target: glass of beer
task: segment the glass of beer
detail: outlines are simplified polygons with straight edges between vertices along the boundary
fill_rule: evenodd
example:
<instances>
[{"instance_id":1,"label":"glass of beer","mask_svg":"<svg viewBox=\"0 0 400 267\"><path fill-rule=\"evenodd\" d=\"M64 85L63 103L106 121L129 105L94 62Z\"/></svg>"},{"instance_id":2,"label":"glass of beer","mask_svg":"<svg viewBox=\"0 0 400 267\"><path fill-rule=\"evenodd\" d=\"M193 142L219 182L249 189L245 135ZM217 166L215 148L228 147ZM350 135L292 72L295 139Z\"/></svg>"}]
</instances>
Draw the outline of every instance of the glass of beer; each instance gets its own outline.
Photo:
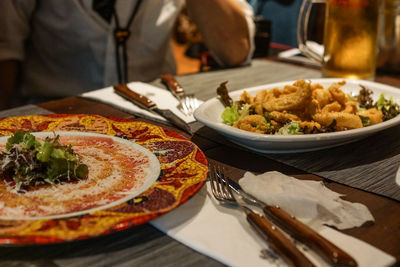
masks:
<instances>
[{"instance_id":1,"label":"glass of beer","mask_svg":"<svg viewBox=\"0 0 400 267\"><path fill-rule=\"evenodd\" d=\"M375 75L377 51L378 21L379 11L381 4L381 0L304 0L300 11L298 23L298 36L299 48L302 53L308 57L322 63L322 73L324 77L333 77L355 79L362 79L373 80ZM312 6L314 3L325 3L325 19L323 31L323 54L319 53L315 47L315 43L307 39L308 24Z\"/></svg>"}]
</instances>

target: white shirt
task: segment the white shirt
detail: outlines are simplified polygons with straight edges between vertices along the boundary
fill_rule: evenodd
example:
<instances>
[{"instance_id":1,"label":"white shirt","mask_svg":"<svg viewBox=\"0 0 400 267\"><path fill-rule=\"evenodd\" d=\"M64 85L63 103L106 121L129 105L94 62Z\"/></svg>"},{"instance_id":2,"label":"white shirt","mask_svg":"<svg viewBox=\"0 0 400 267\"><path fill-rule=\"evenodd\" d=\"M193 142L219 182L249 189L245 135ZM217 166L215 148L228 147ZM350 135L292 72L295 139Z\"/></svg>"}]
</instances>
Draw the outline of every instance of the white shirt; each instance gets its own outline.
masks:
<instances>
[{"instance_id":1,"label":"white shirt","mask_svg":"<svg viewBox=\"0 0 400 267\"><path fill-rule=\"evenodd\" d=\"M113 32L116 24L113 18L109 24L92 8L92 0L0 0L0 60L14 59L22 61L22 90L28 95L39 95L59 97L79 94L83 92L108 86L118 83ZM170 35L176 19L184 3L184 0L144 0L141 5L130 27L131 34L127 42L128 72L128 80L133 81L148 81L153 80L163 73L175 73L176 68L170 42ZM137 0L118 0L115 7L121 26L125 26ZM254 25L252 18L252 10L245 0L236 0L241 3L246 14L250 33L249 39L253 48ZM251 52L247 60L250 60Z\"/></svg>"}]
</instances>

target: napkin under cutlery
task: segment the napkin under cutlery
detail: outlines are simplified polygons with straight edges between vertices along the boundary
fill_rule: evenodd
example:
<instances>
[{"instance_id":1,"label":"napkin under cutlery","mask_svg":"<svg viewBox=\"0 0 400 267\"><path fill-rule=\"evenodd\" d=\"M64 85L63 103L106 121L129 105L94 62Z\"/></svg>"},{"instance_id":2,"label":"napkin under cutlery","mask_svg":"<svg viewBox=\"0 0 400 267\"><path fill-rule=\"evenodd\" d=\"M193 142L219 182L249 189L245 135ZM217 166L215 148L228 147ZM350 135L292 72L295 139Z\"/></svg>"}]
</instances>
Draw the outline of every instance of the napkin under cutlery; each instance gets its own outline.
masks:
<instances>
[{"instance_id":1,"label":"napkin under cutlery","mask_svg":"<svg viewBox=\"0 0 400 267\"><path fill-rule=\"evenodd\" d=\"M323 183L318 181L304 180L300 180L275 171L271 171L260 175L255 175L247 171L239 181L239 183L244 190L264 202L273 206L277 205L290 214L310 226L315 230L317 230L324 225L330 225L340 229L345 229L359 226L368 221L374 221L373 217L366 206L359 203L353 203L340 198L341 194L335 192L325 187Z\"/></svg>"},{"instance_id":2,"label":"napkin under cutlery","mask_svg":"<svg viewBox=\"0 0 400 267\"><path fill-rule=\"evenodd\" d=\"M157 114L146 110L134 104L115 93L113 87L105 88L88 92L81 95L83 97L106 103L126 112L163 122L167 121L164 118ZM178 108L179 102L168 90L159 88L142 82L132 82L127 84L128 87L143 95L144 95L157 104L160 109L169 109L187 123L195 121L195 119L192 115L188 116L182 113Z\"/></svg>"},{"instance_id":3,"label":"napkin under cutlery","mask_svg":"<svg viewBox=\"0 0 400 267\"><path fill-rule=\"evenodd\" d=\"M271 257L262 257L261 251L268 251L268 245L249 227L244 215L236 208L222 206L213 198L208 184L196 195L180 207L151 222L152 225L182 243L229 266L286 266L282 260ZM315 229L323 236L347 252L357 260L359 266L390 266L395 262L395 258L380 250L362 241L335 230L322 224L328 222L339 228L355 227L373 219L367 208L359 203L351 203L340 199L340 195L330 190L319 182L299 180L276 172L270 172L256 176L248 172L239 182L242 187L250 193L264 200L259 194L265 190L281 188L278 193L287 197L274 197L275 204L279 204L283 209L285 201L294 200L301 204L296 204L296 209L310 203L299 218ZM340 219L325 219L326 212L319 214L319 209L323 210L309 194L317 190L318 194L326 196L322 207L335 208L335 212L345 207L340 213ZM317 266L329 266L322 260L311 251L303 251ZM302 199L300 195L308 191ZM267 188L265 183L266 179L269 182ZM356 211L355 217L351 214Z\"/></svg>"}]
</instances>

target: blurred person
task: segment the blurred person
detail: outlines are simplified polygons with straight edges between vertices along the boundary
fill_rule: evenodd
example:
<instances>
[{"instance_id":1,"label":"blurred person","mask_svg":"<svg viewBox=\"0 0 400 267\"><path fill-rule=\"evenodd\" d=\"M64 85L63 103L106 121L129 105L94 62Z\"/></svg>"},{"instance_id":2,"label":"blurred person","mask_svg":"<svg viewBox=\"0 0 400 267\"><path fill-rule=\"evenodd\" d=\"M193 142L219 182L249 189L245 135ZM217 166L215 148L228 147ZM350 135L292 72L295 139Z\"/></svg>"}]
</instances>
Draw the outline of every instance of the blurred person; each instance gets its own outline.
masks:
<instances>
[{"instance_id":1,"label":"blurred person","mask_svg":"<svg viewBox=\"0 0 400 267\"><path fill-rule=\"evenodd\" d=\"M272 1L266 0L247 0L248 2L253 8L256 17L265 19L270 22L271 32L270 41L277 47L283 49L297 48L298 46L297 34L298 20L300 10L303 0L276 0ZM322 43L325 12L325 5L322 1L317 5L315 5L310 11L308 35L310 40Z\"/></svg>"},{"instance_id":2,"label":"blurred person","mask_svg":"<svg viewBox=\"0 0 400 267\"><path fill-rule=\"evenodd\" d=\"M176 67L170 43L170 36L177 16L184 4L201 33L205 43L218 63L225 66L236 66L249 62L252 53L254 29L252 7L244 0L68 0L0 0L0 88L2 95L0 102L0 110L11 106L13 99L21 100L18 104L33 103L73 95L123 82L134 81L151 81L163 73L175 73Z\"/></svg>"},{"instance_id":3,"label":"blurred person","mask_svg":"<svg viewBox=\"0 0 400 267\"><path fill-rule=\"evenodd\" d=\"M253 7L255 15L271 21L271 42L286 45L292 47L297 47L297 22L301 4L302 4L302 0L277 0L273 1L263 0L248 0L249 4Z\"/></svg>"}]
</instances>

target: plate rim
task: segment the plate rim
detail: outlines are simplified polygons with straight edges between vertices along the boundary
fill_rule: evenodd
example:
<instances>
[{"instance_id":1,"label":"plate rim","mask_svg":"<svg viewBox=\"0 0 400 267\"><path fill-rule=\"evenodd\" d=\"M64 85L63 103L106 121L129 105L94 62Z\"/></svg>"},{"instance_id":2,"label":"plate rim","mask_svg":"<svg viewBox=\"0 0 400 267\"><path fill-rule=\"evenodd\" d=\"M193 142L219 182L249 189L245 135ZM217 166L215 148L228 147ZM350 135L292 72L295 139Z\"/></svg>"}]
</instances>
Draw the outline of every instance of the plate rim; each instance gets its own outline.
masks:
<instances>
[{"instance_id":1,"label":"plate rim","mask_svg":"<svg viewBox=\"0 0 400 267\"><path fill-rule=\"evenodd\" d=\"M30 228L35 230L26 230L26 225L22 234L18 235L18 230L11 229L12 235L8 232L4 233L0 233L0 247L15 247L38 246L76 242L96 238L139 226L165 214L177 208L189 200L200 191L206 181L208 173L208 161L203 151L194 143L183 136L173 131L151 123L139 120L93 114L69 114L65 113L55 114L41 114L9 116L0 118L0 125L5 121L22 120L26 120L36 123L36 127L41 131L53 131L46 128L43 130L42 121L45 124L61 123L63 119L67 120L75 117L80 122L89 123L96 118L107 124L105 135L112 135L136 141L140 145L146 146L146 141L148 137L155 143L168 141L177 142L190 143L190 149L187 156L173 160L175 168L179 169L178 165L184 162L188 164L194 164L197 166L192 180L180 187L174 181L170 182L168 177L164 177L165 173L160 175L156 182L149 188L153 190L164 191L168 194L174 196L173 201L160 208L159 206L153 210L145 211L106 210L94 212L93 214L57 219L52 219L25 221L31 223ZM69 234L75 230L74 226L77 221L94 219L101 220L100 229L91 230L88 232L81 230L72 237ZM39 224L46 228L56 226L63 220L65 224L72 223L72 228L68 228L66 234L62 229L63 235L58 235L53 233L45 235L37 227ZM21 129L21 127L17 128L9 127L0 130L0 136L5 135L4 132L13 130L16 131ZM123 136L124 131L119 130L128 125L133 128L125 129L131 136ZM178 176L178 179L188 180L184 176L190 174L178 170L183 176ZM97 130L89 129L85 126L83 130L77 132L88 132ZM18 226L19 221L15 221L11 228ZM150 146L149 150L153 153L156 153L157 149L152 150ZM109 224L103 225L103 217ZM161 162L162 166L172 163ZM8 221L0 220L0 223L5 222L7 226ZM150 199L157 200L159 197L151 197ZM174 189L177 185L180 189ZM161 135L158 138L153 136ZM155 155L159 158L158 154Z\"/></svg>"}]
</instances>

